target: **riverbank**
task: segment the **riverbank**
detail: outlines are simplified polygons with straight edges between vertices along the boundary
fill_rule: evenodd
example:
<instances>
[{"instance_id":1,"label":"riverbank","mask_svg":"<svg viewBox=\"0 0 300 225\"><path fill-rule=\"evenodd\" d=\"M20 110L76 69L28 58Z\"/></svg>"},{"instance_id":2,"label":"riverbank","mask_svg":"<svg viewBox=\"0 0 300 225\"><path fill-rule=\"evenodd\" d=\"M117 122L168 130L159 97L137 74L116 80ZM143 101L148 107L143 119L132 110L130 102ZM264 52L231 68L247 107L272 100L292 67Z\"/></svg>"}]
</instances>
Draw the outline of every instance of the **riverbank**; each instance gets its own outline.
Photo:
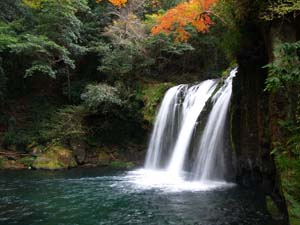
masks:
<instances>
[{"instance_id":1,"label":"riverbank","mask_svg":"<svg viewBox=\"0 0 300 225\"><path fill-rule=\"evenodd\" d=\"M54 170L58 170L82 167L106 167L130 169L142 165L144 160L146 146L129 145L125 147L116 146L104 147L87 147L79 144L69 147L67 146L53 145L45 147L40 146L36 146L26 153L19 152L15 150L8 150L0 149L0 170L14 170L33 169Z\"/></svg>"}]
</instances>

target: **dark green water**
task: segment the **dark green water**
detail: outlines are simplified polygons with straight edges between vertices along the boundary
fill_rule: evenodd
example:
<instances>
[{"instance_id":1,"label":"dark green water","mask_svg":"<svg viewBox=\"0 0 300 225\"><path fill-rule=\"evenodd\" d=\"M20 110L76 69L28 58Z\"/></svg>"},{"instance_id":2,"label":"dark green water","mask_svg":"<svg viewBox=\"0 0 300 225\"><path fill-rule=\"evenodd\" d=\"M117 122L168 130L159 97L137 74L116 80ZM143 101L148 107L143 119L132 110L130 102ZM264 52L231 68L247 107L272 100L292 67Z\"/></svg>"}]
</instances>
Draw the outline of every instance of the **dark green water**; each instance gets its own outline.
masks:
<instances>
[{"instance_id":1,"label":"dark green water","mask_svg":"<svg viewBox=\"0 0 300 225\"><path fill-rule=\"evenodd\" d=\"M0 225L7 225L15 224L20 225L92 225L109 224L113 225L132 224L153 224L162 225L173 224L178 225L182 224L201 225L265 225L272 224L265 210L258 194L250 190L245 190L237 186L229 188L223 188L211 191L168 191L158 188L143 188L132 182L128 176L127 172L98 169L76 169L68 171L53 172L37 171L0 171Z\"/></svg>"}]
</instances>

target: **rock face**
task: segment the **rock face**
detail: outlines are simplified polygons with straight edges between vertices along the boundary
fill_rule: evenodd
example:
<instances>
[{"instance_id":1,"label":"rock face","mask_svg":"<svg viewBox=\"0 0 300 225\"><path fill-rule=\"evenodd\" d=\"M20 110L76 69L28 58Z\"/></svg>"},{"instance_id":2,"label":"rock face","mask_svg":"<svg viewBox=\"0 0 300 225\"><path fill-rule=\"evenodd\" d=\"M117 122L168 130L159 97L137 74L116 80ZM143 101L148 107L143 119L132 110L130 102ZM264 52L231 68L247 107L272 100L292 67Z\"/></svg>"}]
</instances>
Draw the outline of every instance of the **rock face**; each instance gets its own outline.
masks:
<instances>
[{"instance_id":1,"label":"rock face","mask_svg":"<svg viewBox=\"0 0 300 225\"><path fill-rule=\"evenodd\" d=\"M79 164L83 164L86 158L86 146L84 142L79 140L74 140L70 141L71 148L73 149L73 152L77 163Z\"/></svg>"},{"instance_id":2,"label":"rock face","mask_svg":"<svg viewBox=\"0 0 300 225\"><path fill-rule=\"evenodd\" d=\"M77 166L77 164L74 156L72 151L68 149L64 148L60 146L53 146L46 152L39 155L37 157L33 164L33 168L40 169L54 170L71 168Z\"/></svg>"},{"instance_id":3,"label":"rock face","mask_svg":"<svg viewBox=\"0 0 300 225\"><path fill-rule=\"evenodd\" d=\"M245 186L257 187L266 196L270 196L281 215L275 219L283 225L289 224L287 210L285 200L283 196L275 164L271 154L272 146L272 136L270 130L270 109L269 107L271 99L268 93L264 91L267 75L267 71L262 68L271 61L268 52L271 47L266 39L270 31L264 29L258 24L248 22L243 25L247 28L242 35L242 45L238 57L239 71L233 83L233 95L231 113L231 136L234 152L236 156L236 176L237 182ZM248 21L252 21L250 17Z\"/></svg>"}]
</instances>

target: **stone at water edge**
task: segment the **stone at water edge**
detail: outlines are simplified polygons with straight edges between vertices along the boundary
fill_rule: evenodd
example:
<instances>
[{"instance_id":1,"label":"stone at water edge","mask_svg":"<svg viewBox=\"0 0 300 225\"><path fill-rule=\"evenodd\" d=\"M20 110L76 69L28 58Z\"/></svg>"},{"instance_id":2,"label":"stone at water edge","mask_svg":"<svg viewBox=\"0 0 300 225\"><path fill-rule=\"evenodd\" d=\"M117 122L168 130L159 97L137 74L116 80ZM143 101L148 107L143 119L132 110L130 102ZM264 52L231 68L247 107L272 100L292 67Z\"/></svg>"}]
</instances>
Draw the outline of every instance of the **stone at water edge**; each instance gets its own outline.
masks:
<instances>
[{"instance_id":1,"label":"stone at water edge","mask_svg":"<svg viewBox=\"0 0 300 225\"><path fill-rule=\"evenodd\" d=\"M83 164L85 162L86 156L86 145L83 141L75 140L71 140L70 143L71 147L73 150L74 155L76 160L78 164Z\"/></svg>"},{"instance_id":2,"label":"stone at water edge","mask_svg":"<svg viewBox=\"0 0 300 225\"><path fill-rule=\"evenodd\" d=\"M50 170L65 169L75 167L77 166L77 163L75 159L74 155L72 151L66 148L59 146L51 146L45 153L38 155L32 166L33 168L38 169L45 169Z\"/></svg>"}]
</instances>

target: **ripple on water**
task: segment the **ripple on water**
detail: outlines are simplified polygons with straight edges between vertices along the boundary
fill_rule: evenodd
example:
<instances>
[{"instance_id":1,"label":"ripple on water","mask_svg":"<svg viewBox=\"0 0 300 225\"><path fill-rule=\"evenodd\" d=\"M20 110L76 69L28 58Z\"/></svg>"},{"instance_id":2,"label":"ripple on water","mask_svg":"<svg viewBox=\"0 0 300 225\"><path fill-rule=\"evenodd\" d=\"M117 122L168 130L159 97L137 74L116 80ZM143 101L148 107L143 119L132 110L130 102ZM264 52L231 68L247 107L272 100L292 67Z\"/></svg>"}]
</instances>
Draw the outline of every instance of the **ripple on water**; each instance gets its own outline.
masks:
<instances>
[{"instance_id":1,"label":"ripple on water","mask_svg":"<svg viewBox=\"0 0 300 225\"><path fill-rule=\"evenodd\" d=\"M6 190L0 193L0 225L9 225L13 224L22 225L92 225L107 224L118 225L129 224L164 225L172 224L179 225L183 224L216 225L234 224L239 225L273 225L263 206L258 193L248 190L244 190L232 184L221 182L188 182L181 178L175 177L163 171L158 172L141 170L126 172L110 172L104 173L100 169L86 170L77 169L69 171L60 171L55 174L40 171L1 173L0 190Z\"/></svg>"}]
</instances>

